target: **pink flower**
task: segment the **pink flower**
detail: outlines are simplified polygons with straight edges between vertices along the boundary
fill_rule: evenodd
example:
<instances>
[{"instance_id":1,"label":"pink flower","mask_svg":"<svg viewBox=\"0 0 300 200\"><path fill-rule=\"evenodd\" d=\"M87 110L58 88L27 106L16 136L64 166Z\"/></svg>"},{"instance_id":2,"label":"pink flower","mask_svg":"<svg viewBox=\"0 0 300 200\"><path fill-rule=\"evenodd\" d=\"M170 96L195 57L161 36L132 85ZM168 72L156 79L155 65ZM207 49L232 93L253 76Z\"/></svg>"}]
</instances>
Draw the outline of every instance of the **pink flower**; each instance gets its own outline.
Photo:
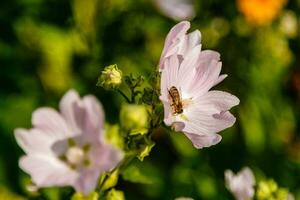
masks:
<instances>
[{"instance_id":1,"label":"pink flower","mask_svg":"<svg viewBox=\"0 0 300 200\"><path fill-rule=\"evenodd\" d=\"M21 158L19 162L20 167L31 176L34 183L39 187L64 186L73 186L76 191L86 194L94 190L97 184L99 176L104 172L109 171L116 167L123 157L122 153L110 145L105 143L103 134L104 120L104 115L102 107L99 101L93 95L86 96L81 99L76 91L71 90L64 95L60 103L60 113L51 108L40 108L35 111L32 116L32 122L33 128L28 130L24 129L15 129L15 136L18 143L27 154Z\"/></svg>"},{"instance_id":2,"label":"pink flower","mask_svg":"<svg viewBox=\"0 0 300 200\"><path fill-rule=\"evenodd\" d=\"M195 12L193 0L154 0L154 2L160 11L166 16L174 20L178 21L183 20L187 20L191 19L195 16Z\"/></svg>"},{"instance_id":3,"label":"pink flower","mask_svg":"<svg viewBox=\"0 0 300 200\"><path fill-rule=\"evenodd\" d=\"M254 176L252 172L249 168L245 167L247 168L242 169L240 172L235 175L231 170L226 170L225 173L225 178L226 186L228 189L234 196L236 200L247 200L251 199L254 195L254 190L255 180Z\"/></svg>"},{"instance_id":4,"label":"pink flower","mask_svg":"<svg viewBox=\"0 0 300 200\"><path fill-rule=\"evenodd\" d=\"M216 144L220 142L221 136L216 133L221 131L226 128L231 127L235 122L235 118L228 110L232 107L239 104L239 99L231 94L221 91L214 90L208 91L214 86L222 81L227 75L220 75L221 68L220 55L216 52L208 50L201 51L200 36L196 37L197 30L190 34L186 35L186 28L190 26L188 22L182 22L174 26L167 37L162 57L162 63L160 67L161 71L161 94L160 98L164 105L164 121L166 125L174 127L176 131L181 131L190 139L196 148L208 147Z\"/></svg>"}]
</instances>

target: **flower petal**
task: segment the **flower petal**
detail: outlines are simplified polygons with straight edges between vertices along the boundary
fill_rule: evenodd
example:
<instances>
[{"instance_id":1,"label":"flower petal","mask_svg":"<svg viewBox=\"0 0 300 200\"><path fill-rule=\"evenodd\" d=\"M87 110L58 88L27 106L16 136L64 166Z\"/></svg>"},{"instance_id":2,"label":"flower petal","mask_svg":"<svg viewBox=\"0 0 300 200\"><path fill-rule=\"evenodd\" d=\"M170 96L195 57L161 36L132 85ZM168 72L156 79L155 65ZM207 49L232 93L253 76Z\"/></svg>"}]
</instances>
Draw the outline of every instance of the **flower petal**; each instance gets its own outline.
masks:
<instances>
[{"instance_id":1,"label":"flower petal","mask_svg":"<svg viewBox=\"0 0 300 200\"><path fill-rule=\"evenodd\" d=\"M186 114L188 119L185 121L181 121L185 123L185 128L181 131L185 132L197 134L210 134L219 132L225 129L230 127L234 124L236 119L235 118L230 112L222 112L219 114L214 114L212 115L200 109L195 110L191 111L187 114Z\"/></svg>"},{"instance_id":2,"label":"flower petal","mask_svg":"<svg viewBox=\"0 0 300 200\"><path fill-rule=\"evenodd\" d=\"M180 41L183 42L178 51L178 54L183 55L185 55L191 50L195 47L199 45L201 45L201 34L199 30L196 30L186 35L184 40Z\"/></svg>"},{"instance_id":3,"label":"flower petal","mask_svg":"<svg viewBox=\"0 0 300 200\"><path fill-rule=\"evenodd\" d=\"M187 31L190 27L190 23L187 21L182 21L174 26L169 32L166 38L163 50L161 56L159 66L161 70L162 68L163 70L165 62L164 64L166 58L172 55L177 53L179 49L180 41L184 39Z\"/></svg>"},{"instance_id":4,"label":"flower petal","mask_svg":"<svg viewBox=\"0 0 300 200\"><path fill-rule=\"evenodd\" d=\"M190 19L194 17L195 13L194 6L191 0L154 0L155 3L161 12L165 15L177 21L185 20L186 19Z\"/></svg>"},{"instance_id":5,"label":"flower petal","mask_svg":"<svg viewBox=\"0 0 300 200\"><path fill-rule=\"evenodd\" d=\"M95 189L98 182L98 179L100 175L100 170L98 169L93 168L91 169L86 169L81 171L80 176L75 182L73 185L75 189L77 192L81 192L86 195L87 195Z\"/></svg>"},{"instance_id":6,"label":"flower petal","mask_svg":"<svg viewBox=\"0 0 300 200\"><path fill-rule=\"evenodd\" d=\"M247 168L243 168L240 172L235 175L231 170L226 170L225 173L225 178L226 186L234 196L236 200L246 200L251 199L254 195L254 188L255 180L254 176L252 172L249 168L245 167Z\"/></svg>"},{"instance_id":7,"label":"flower petal","mask_svg":"<svg viewBox=\"0 0 300 200\"><path fill-rule=\"evenodd\" d=\"M89 96L85 96L82 101L82 105L85 112L84 119L84 134L86 134L86 137L90 137L90 139L94 140L103 136L101 135L100 135L104 128L104 112L102 106L98 100L94 96L90 95Z\"/></svg>"},{"instance_id":8,"label":"flower petal","mask_svg":"<svg viewBox=\"0 0 300 200\"><path fill-rule=\"evenodd\" d=\"M213 112L219 113L222 111L226 111L235 106L239 104L240 100L235 96L229 93L221 91L216 90L212 90L208 92L200 98L195 100L199 106L203 107L204 110L208 110L209 108L213 109Z\"/></svg>"},{"instance_id":9,"label":"flower petal","mask_svg":"<svg viewBox=\"0 0 300 200\"><path fill-rule=\"evenodd\" d=\"M211 147L209 146L215 145L221 141L222 137L220 135L216 134L202 134L204 135L189 133L184 132L185 135L190 139L193 144L195 148L200 149L206 147Z\"/></svg>"},{"instance_id":10,"label":"flower petal","mask_svg":"<svg viewBox=\"0 0 300 200\"><path fill-rule=\"evenodd\" d=\"M215 133L232 126L235 122L235 117L229 112L227 110L236 105L239 104L239 99L233 95L225 92L219 91L209 91L202 97L197 99L193 99L194 103L190 105L187 109L185 109L183 114L187 117L187 120L184 120L185 126L182 131L195 134L202 133L202 134Z\"/></svg>"},{"instance_id":11,"label":"flower petal","mask_svg":"<svg viewBox=\"0 0 300 200\"><path fill-rule=\"evenodd\" d=\"M214 86L218 84L224 80L228 75L227 74L224 74L220 75L213 85Z\"/></svg>"},{"instance_id":12,"label":"flower petal","mask_svg":"<svg viewBox=\"0 0 300 200\"><path fill-rule=\"evenodd\" d=\"M51 146L55 140L56 139L50 136L52 135L46 134L38 129L32 129L28 130L24 129L15 129L14 133L15 135L16 140L19 146L28 154L48 154L52 155Z\"/></svg>"},{"instance_id":13,"label":"flower petal","mask_svg":"<svg viewBox=\"0 0 300 200\"><path fill-rule=\"evenodd\" d=\"M207 92L212 87L213 87L216 82L218 82L219 75L221 71L221 69L222 63L215 60L211 60L209 64L201 66L202 64L200 63L196 71L197 71L193 82L191 82L189 90L190 96L195 97L193 98L199 97Z\"/></svg>"},{"instance_id":14,"label":"flower petal","mask_svg":"<svg viewBox=\"0 0 300 200\"><path fill-rule=\"evenodd\" d=\"M108 172L115 168L120 162L123 158L123 153L109 144L102 143L98 143L98 146L94 145L91 150L89 154L89 156L92 160L91 161L92 166L88 168L81 170L80 175L80 177L76 181L74 185L76 191L83 192L84 194L88 194L90 192L94 190L97 184L100 174L104 172Z\"/></svg>"},{"instance_id":15,"label":"flower petal","mask_svg":"<svg viewBox=\"0 0 300 200\"><path fill-rule=\"evenodd\" d=\"M80 132L81 127L79 127L80 121L81 120L77 118L80 116L84 113L80 113L80 109L76 109L76 104L80 103L80 98L78 94L75 90L69 90L62 98L59 105L60 111L62 115L70 127L74 132Z\"/></svg>"},{"instance_id":16,"label":"flower petal","mask_svg":"<svg viewBox=\"0 0 300 200\"><path fill-rule=\"evenodd\" d=\"M110 171L114 169L124 157L123 153L118 149L111 145L106 143L103 143L101 147L91 151L91 156L92 156L97 159L94 162L97 164L98 168L102 169L104 171Z\"/></svg>"},{"instance_id":17,"label":"flower petal","mask_svg":"<svg viewBox=\"0 0 300 200\"><path fill-rule=\"evenodd\" d=\"M61 139L72 136L73 134L72 132L66 123L66 122L59 113L55 110L51 108L40 108L35 111L34 112L32 116L32 123L34 127L40 129L40 130L48 133L53 135L51 136L58 140Z\"/></svg>"},{"instance_id":18,"label":"flower petal","mask_svg":"<svg viewBox=\"0 0 300 200\"><path fill-rule=\"evenodd\" d=\"M195 76L196 72L196 68L198 64L197 62L201 51L201 45L198 45L195 47L186 54L180 66L178 74L178 84L181 90L184 91L188 91L189 88L192 81L193 82L194 81L193 77Z\"/></svg>"},{"instance_id":19,"label":"flower petal","mask_svg":"<svg viewBox=\"0 0 300 200\"><path fill-rule=\"evenodd\" d=\"M21 158L19 164L22 169L30 175L34 183L39 187L63 186L67 186L73 184L77 177L77 173L68 167L57 159L53 157L47 156L35 155L33 156L29 155Z\"/></svg>"},{"instance_id":20,"label":"flower petal","mask_svg":"<svg viewBox=\"0 0 300 200\"><path fill-rule=\"evenodd\" d=\"M179 59L177 55L173 55L171 56L165 60L165 64L166 68L163 70L161 75L162 79L161 90L162 98L167 99L168 99L168 90L173 86L174 86L178 89L179 89L178 84L178 79L179 63Z\"/></svg>"}]
</instances>

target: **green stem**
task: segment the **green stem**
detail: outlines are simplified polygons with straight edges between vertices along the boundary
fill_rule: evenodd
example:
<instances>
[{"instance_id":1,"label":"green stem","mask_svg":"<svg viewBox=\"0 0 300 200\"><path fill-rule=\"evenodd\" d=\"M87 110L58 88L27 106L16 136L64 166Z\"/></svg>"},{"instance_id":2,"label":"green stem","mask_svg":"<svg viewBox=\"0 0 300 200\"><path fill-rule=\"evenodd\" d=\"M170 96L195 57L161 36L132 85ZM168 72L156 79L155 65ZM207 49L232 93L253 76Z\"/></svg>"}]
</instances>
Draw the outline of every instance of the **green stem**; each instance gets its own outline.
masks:
<instances>
[{"instance_id":1,"label":"green stem","mask_svg":"<svg viewBox=\"0 0 300 200\"><path fill-rule=\"evenodd\" d=\"M120 89L116 90L120 93L118 94L121 94L127 102L127 103L131 103L130 99L124 94L126 93L123 93Z\"/></svg>"}]
</instances>

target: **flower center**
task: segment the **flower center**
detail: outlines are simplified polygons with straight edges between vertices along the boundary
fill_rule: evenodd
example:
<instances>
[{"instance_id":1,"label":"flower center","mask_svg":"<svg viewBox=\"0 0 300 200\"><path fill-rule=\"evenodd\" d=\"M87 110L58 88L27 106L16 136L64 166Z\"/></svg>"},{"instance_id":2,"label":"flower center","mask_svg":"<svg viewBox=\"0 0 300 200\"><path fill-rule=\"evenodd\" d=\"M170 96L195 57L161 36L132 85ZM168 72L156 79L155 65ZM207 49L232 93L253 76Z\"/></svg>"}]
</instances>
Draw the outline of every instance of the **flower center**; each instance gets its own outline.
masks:
<instances>
[{"instance_id":1,"label":"flower center","mask_svg":"<svg viewBox=\"0 0 300 200\"><path fill-rule=\"evenodd\" d=\"M76 165L74 166L80 165L84 162L85 158L85 153L83 149L79 147L75 146L71 147L67 150L67 151L65 155L66 157L67 162L72 165Z\"/></svg>"}]
</instances>

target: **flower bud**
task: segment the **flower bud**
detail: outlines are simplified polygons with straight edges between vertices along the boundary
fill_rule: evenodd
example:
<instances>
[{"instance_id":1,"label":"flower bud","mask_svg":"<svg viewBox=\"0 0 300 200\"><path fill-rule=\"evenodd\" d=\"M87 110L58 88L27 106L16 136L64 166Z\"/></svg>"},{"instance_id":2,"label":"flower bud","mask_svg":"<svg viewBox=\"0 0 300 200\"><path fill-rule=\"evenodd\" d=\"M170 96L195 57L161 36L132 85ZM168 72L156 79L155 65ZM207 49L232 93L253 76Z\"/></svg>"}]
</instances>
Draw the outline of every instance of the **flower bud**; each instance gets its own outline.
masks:
<instances>
[{"instance_id":1,"label":"flower bud","mask_svg":"<svg viewBox=\"0 0 300 200\"><path fill-rule=\"evenodd\" d=\"M100 77L98 79L97 86L99 86L103 87L103 88L108 90L110 89L114 89L118 87L122 82L122 71L119 69L118 69L117 65L112 65L105 67L105 68L101 73Z\"/></svg>"},{"instance_id":2,"label":"flower bud","mask_svg":"<svg viewBox=\"0 0 300 200\"><path fill-rule=\"evenodd\" d=\"M131 104L129 105L127 104L122 107L120 114L120 120L122 127L129 131L130 131L134 134L138 134L139 133L144 134L147 132L148 122L148 115L146 107L142 105L135 105Z\"/></svg>"},{"instance_id":3,"label":"flower bud","mask_svg":"<svg viewBox=\"0 0 300 200\"><path fill-rule=\"evenodd\" d=\"M276 200L293 200L294 198L292 194L290 193L289 193L288 189L284 188L278 187L277 183L273 180L266 180L268 181L263 181L259 182L257 190L257 200L271 200L269 199Z\"/></svg>"},{"instance_id":4,"label":"flower bud","mask_svg":"<svg viewBox=\"0 0 300 200\"><path fill-rule=\"evenodd\" d=\"M123 192L119 190L111 189L108 193L106 197L107 200L125 200L125 197Z\"/></svg>"},{"instance_id":5,"label":"flower bud","mask_svg":"<svg viewBox=\"0 0 300 200\"><path fill-rule=\"evenodd\" d=\"M257 199L262 200L268 199L268 198L272 197L273 193L278 189L277 183L276 182L272 180L267 180L269 181L263 181L259 182L257 192Z\"/></svg>"}]
</instances>

